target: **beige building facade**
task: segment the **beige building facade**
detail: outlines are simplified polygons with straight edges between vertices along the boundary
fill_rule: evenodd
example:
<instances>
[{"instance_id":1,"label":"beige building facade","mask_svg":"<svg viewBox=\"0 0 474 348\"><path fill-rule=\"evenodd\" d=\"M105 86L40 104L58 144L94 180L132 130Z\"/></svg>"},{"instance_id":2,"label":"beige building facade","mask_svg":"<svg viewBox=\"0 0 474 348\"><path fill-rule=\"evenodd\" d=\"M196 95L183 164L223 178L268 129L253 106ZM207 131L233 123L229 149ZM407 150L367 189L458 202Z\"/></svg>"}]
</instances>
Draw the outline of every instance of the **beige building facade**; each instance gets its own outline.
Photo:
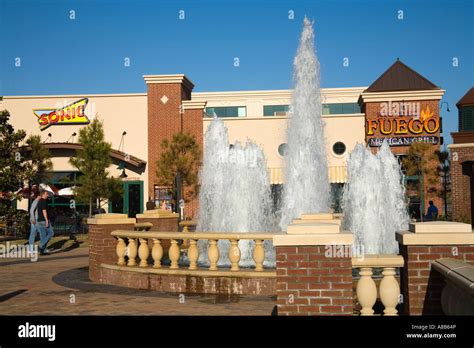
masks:
<instances>
[{"instance_id":1,"label":"beige building facade","mask_svg":"<svg viewBox=\"0 0 474 348\"><path fill-rule=\"evenodd\" d=\"M176 133L186 131L194 135L200 146L204 145L204 135L214 116L221 117L228 129L230 143L251 140L263 148L272 185L284 184L284 171L287 122L291 114L292 90L272 90L217 92L193 92L194 84L183 74L170 75L144 75L147 93L88 95L24 96L4 96L0 101L0 110L8 110L11 115L10 121L16 129L24 129L28 135L40 135L45 147L50 149L55 173L74 176L78 171L67 162L78 147L79 130L97 117L103 121L106 140L112 144L112 164L109 169L110 174L123 179L125 192L122 202L109 203L109 211L127 213L131 216L142 212L149 196L156 204L171 203L171 197L162 194L163 188L158 185L155 175L156 161L161 153L161 142ZM348 156L357 143L367 144L375 149L383 138L389 140L395 154L403 155L411 141L429 141L437 150L442 142L438 103L445 92L398 60L369 87L321 88L322 114L325 126L326 149L330 183L343 184L347 179L346 163ZM391 105L391 94L397 94L395 100L409 100L413 93L422 93L428 101L421 102L422 116L430 118L424 121L430 134L419 133L421 122L418 115L385 115L381 112L385 104ZM195 217L198 207L195 199L187 208L187 217ZM387 132L388 124L397 125ZM433 125L438 127L435 132L430 132Z\"/></svg>"}]
</instances>

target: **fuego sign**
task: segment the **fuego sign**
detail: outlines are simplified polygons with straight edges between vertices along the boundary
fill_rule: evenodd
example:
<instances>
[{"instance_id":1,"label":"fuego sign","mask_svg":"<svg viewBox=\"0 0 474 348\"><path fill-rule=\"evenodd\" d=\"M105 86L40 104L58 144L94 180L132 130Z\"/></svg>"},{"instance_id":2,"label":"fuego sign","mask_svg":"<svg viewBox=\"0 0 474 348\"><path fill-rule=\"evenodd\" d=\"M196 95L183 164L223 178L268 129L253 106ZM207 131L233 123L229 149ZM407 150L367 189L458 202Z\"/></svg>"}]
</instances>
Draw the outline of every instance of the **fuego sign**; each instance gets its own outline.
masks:
<instances>
[{"instance_id":1,"label":"fuego sign","mask_svg":"<svg viewBox=\"0 0 474 348\"><path fill-rule=\"evenodd\" d=\"M59 109L37 109L33 110L34 114L38 117L38 121L41 131L42 131L53 125L73 125L88 124L91 122L85 114L85 109L88 102L88 98L83 98L73 103Z\"/></svg>"},{"instance_id":2,"label":"fuego sign","mask_svg":"<svg viewBox=\"0 0 474 348\"><path fill-rule=\"evenodd\" d=\"M439 120L430 109L428 105L426 109L421 111L420 117L415 117L408 119L401 118L379 117L374 120L367 120L367 135L373 135L378 130L383 135L407 135L411 134L415 135L424 134L434 134L439 130L440 126Z\"/></svg>"}]
</instances>

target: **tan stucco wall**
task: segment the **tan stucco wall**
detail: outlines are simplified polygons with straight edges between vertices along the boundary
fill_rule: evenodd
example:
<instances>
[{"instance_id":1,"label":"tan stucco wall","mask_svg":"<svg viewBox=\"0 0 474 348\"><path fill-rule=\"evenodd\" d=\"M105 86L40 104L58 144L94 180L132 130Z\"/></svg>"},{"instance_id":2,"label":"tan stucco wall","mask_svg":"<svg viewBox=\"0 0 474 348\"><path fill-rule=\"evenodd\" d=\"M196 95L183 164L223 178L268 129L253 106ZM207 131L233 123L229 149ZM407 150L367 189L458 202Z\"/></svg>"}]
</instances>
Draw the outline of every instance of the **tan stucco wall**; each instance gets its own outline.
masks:
<instances>
[{"instance_id":1,"label":"tan stucco wall","mask_svg":"<svg viewBox=\"0 0 474 348\"><path fill-rule=\"evenodd\" d=\"M10 111L12 123L16 129L25 129L28 135L37 133L46 141L48 132L52 134L52 142L66 142L74 132L78 133L82 125L52 126L41 132L33 109L58 108L88 96L89 100L86 110L86 115L91 118L98 114L104 123L106 141L111 142L114 149L118 149L123 131L127 131L124 146L121 150L143 160L148 161L147 116L147 94L135 94L81 95L49 96L4 97L0 104L0 110L6 109ZM287 117L263 117L263 105L291 105L292 90L275 90L270 91L205 92L192 93L192 101L207 101L207 106L247 106L247 116L242 118L225 118L224 122L228 129L230 143L238 140L244 143L248 138L263 148L269 168L284 168L284 159L278 153L278 146L286 141ZM344 167L347 156L357 143L364 143L364 114L354 114L350 115L325 115L327 153L330 167ZM356 102L365 87L355 87L351 88L340 88L322 89L322 103L347 103ZM73 170L66 157L53 157L54 171ZM144 192L148 192L148 172L150 164L148 163L145 172L140 175L127 170L128 177L144 181ZM332 146L338 140L346 144L347 149L345 155L337 156L332 152ZM109 169L112 176L118 176L122 173L113 165ZM212 119L203 120L203 131L205 132ZM77 142L77 135L73 142Z\"/></svg>"},{"instance_id":2,"label":"tan stucco wall","mask_svg":"<svg viewBox=\"0 0 474 348\"><path fill-rule=\"evenodd\" d=\"M272 168L284 167L284 158L278 154L278 149L279 145L286 142L286 130L288 119L287 117L260 117L258 118L224 118L224 123L228 129L229 141L231 143L238 141L244 143L248 139L253 141L263 148L267 161L267 167ZM365 121L363 113L349 116L343 115L333 115L322 118L325 120L326 148L329 166L344 166L348 155L357 143L364 143L364 133ZM338 141L345 143L346 147L346 152L342 156L338 156L333 153L332 148L333 144ZM203 130L205 133L212 119L204 119Z\"/></svg>"},{"instance_id":3,"label":"tan stucco wall","mask_svg":"<svg viewBox=\"0 0 474 348\"><path fill-rule=\"evenodd\" d=\"M66 142L75 131L78 135L83 125L54 125L42 131L39 128L37 118L33 112L34 109L40 109L57 108L68 105L80 99L87 97L89 101L85 112L90 120L97 115L104 123L105 140L112 144L112 148L119 149L121 139L123 131L127 132L124 138L124 146L120 149L126 153L146 161L148 156L147 125L147 94L126 94L118 95L110 94L108 95L85 95L17 97L4 97L0 104L0 110L6 109L10 112L12 125L17 129L24 129L28 135L40 135L43 140L47 140L48 132L52 134L51 142ZM66 157L53 157L54 171L74 170ZM144 181L144 192L147 192L147 186L148 164L145 171L141 174L126 170L128 176L137 178ZM121 173L115 164L109 167L110 173L117 178ZM74 143L79 139L76 135Z\"/></svg>"}]
</instances>

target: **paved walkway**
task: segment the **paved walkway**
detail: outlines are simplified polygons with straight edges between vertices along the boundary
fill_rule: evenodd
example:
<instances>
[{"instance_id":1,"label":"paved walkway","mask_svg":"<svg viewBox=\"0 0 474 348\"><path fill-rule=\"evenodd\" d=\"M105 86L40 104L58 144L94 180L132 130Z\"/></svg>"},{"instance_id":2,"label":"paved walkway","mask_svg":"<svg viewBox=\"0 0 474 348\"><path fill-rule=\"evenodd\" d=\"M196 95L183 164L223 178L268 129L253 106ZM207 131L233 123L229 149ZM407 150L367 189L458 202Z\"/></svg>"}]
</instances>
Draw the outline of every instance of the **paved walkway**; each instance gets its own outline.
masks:
<instances>
[{"instance_id":1,"label":"paved walkway","mask_svg":"<svg viewBox=\"0 0 474 348\"><path fill-rule=\"evenodd\" d=\"M88 279L88 248L78 248L71 251L40 257L36 263L25 259L8 259L0 258L0 315L166 315L270 315L276 303L275 298L267 296L261 297L250 297L244 296L232 298L222 298L215 296L186 295L180 298L177 294L166 294L145 290L138 290L92 283Z\"/></svg>"}]
</instances>

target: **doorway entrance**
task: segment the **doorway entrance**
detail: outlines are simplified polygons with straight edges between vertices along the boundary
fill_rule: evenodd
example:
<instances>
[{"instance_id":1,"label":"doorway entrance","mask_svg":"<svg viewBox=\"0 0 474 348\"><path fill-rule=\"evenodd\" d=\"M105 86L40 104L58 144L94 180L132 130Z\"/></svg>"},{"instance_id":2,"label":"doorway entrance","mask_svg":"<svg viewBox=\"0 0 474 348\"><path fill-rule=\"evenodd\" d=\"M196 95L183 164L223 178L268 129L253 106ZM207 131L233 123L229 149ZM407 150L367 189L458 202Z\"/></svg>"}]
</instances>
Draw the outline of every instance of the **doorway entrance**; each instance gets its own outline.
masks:
<instances>
[{"instance_id":1,"label":"doorway entrance","mask_svg":"<svg viewBox=\"0 0 474 348\"><path fill-rule=\"evenodd\" d=\"M143 213L143 181L123 181L123 195L121 199L114 200L109 202L109 213L123 213L128 215L128 217L135 218L137 214Z\"/></svg>"}]
</instances>

